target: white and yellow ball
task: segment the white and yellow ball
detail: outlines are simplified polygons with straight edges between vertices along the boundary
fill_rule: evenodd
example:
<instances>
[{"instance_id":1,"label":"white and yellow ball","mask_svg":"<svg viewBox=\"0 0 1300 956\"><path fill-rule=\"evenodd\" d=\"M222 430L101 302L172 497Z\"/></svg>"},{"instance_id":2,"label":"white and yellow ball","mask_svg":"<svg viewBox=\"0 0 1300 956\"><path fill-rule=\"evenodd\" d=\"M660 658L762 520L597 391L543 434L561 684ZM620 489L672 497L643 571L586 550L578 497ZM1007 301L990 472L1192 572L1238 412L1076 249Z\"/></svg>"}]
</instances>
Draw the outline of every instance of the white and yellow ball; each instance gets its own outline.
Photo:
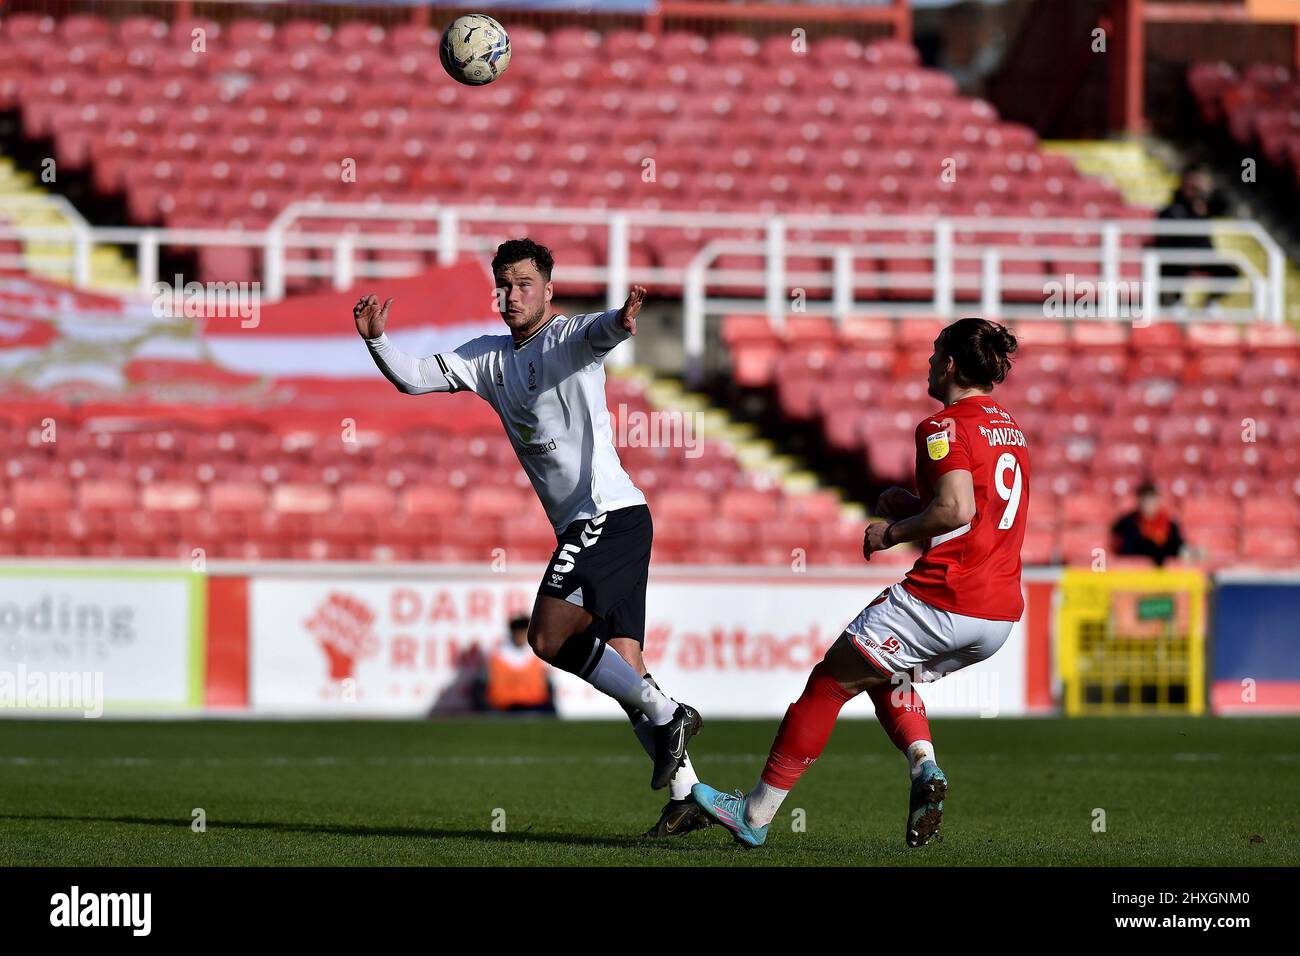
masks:
<instances>
[{"instance_id":1,"label":"white and yellow ball","mask_svg":"<svg viewBox=\"0 0 1300 956\"><path fill-rule=\"evenodd\" d=\"M504 28L494 19L482 14L467 14L456 19L444 30L440 47L441 62L446 71L452 78L465 85L478 86L493 82L501 76L509 65L511 54L510 39Z\"/></svg>"}]
</instances>

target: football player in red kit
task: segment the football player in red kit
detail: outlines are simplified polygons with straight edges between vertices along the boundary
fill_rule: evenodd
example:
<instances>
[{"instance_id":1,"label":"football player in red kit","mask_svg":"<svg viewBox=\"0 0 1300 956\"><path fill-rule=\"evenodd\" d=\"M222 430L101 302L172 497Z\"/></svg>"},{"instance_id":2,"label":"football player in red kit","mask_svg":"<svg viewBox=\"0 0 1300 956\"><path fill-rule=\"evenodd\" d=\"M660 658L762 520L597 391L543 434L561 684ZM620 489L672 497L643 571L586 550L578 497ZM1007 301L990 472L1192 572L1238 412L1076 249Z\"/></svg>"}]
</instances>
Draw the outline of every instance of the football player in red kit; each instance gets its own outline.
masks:
<instances>
[{"instance_id":1,"label":"football player in red kit","mask_svg":"<svg viewBox=\"0 0 1300 956\"><path fill-rule=\"evenodd\" d=\"M813 670L801 697L787 709L759 781L748 795L724 793L702 783L693 786L694 799L746 846L760 846L783 799L824 749L842 706L866 691L888 736L910 762L911 792L905 839L912 848L928 843L939 830L948 781L936 763L925 707L912 685L932 681L990 656L1002 646L1023 611L1020 556L1029 501L1029 461L1025 438L1014 419L989 393L1007 374L1017 341L1005 327L979 318L965 318L943 329L935 340L928 378L929 394L944 406L916 428L918 497L896 486L882 493L875 510L888 520L871 523L865 532L864 557L904 542L921 542L922 554L903 580L883 592L851 622Z\"/></svg>"}]
</instances>

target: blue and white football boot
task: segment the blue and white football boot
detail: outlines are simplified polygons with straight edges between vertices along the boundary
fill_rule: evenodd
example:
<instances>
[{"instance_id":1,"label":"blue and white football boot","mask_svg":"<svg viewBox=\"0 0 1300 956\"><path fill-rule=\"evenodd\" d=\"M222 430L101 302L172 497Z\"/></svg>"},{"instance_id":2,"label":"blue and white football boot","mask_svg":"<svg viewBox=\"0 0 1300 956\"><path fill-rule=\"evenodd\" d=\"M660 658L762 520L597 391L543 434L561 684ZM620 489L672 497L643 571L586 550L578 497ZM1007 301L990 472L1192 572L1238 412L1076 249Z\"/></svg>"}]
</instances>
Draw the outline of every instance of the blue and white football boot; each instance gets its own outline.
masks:
<instances>
[{"instance_id":1,"label":"blue and white football boot","mask_svg":"<svg viewBox=\"0 0 1300 956\"><path fill-rule=\"evenodd\" d=\"M933 761L927 760L922 765L921 772L911 784L909 811L906 833L906 842L909 847L918 847L926 845L939 833L941 823L944 800L947 794L948 782L944 774Z\"/></svg>"},{"instance_id":2,"label":"blue and white football boot","mask_svg":"<svg viewBox=\"0 0 1300 956\"><path fill-rule=\"evenodd\" d=\"M730 831L737 842L751 849L764 844L769 826L754 827L747 823L745 816L745 797L738 789L734 794L721 792L703 783L696 783L692 788L692 797L707 814Z\"/></svg>"}]
</instances>

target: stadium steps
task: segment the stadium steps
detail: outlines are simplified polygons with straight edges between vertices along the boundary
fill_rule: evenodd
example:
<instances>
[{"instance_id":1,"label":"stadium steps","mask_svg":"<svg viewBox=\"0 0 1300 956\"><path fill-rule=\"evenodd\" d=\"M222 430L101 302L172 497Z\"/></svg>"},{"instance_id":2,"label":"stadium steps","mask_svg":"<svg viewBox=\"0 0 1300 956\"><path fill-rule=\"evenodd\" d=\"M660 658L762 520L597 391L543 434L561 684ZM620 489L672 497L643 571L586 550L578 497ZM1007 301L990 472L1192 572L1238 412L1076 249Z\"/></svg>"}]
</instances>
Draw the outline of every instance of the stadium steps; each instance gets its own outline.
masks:
<instances>
[{"instance_id":1,"label":"stadium steps","mask_svg":"<svg viewBox=\"0 0 1300 956\"><path fill-rule=\"evenodd\" d=\"M1099 178L1117 188L1128 204L1157 210L1168 203L1178 183L1177 170L1157 155L1143 139L1136 138L1120 140L1086 141L1042 141L1043 152L1061 155L1071 159L1082 173Z\"/></svg>"},{"instance_id":2,"label":"stadium steps","mask_svg":"<svg viewBox=\"0 0 1300 956\"><path fill-rule=\"evenodd\" d=\"M34 227L65 227L72 224L64 213L54 202L38 207L17 207L8 201L12 197L48 197L49 193L37 184L33 173L19 169L13 159L7 156L0 156L0 215L16 225ZM138 288L138 279L134 266L117 248L100 246L91 251L91 288L98 291L133 292ZM63 281L72 281L70 260L73 251L71 243L40 240L29 240L21 243L24 268L35 276Z\"/></svg>"},{"instance_id":3,"label":"stadium steps","mask_svg":"<svg viewBox=\"0 0 1300 956\"><path fill-rule=\"evenodd\" d=\"M799 495L819 491L830 491L841 499L840 514L844 520L860 521L865 519L866 511L860 503L848 499L842 490L829 485L798 456L781 452L776 442L761 437L756 425L737 421L728 410L715 404L705 395L687 390L676 380L659 375L647 366L632 365L608 370L610 376L640 384L647 402L657 411L702 415L702 432L711 441L717 441L729 447L744 470L765 479L788 495Z\"/></svg>"}]
</instances>

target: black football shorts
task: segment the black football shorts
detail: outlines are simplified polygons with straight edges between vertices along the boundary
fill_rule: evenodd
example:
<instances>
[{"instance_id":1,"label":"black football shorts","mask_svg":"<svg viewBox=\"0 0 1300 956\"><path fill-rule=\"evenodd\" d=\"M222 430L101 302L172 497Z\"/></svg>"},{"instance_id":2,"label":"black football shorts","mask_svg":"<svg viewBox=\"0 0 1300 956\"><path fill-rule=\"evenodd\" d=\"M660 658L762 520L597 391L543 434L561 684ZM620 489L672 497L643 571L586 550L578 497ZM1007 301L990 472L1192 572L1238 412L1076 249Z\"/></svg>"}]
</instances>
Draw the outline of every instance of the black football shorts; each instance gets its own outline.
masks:
<instances>
[{"instance_id":1,"label":"black football shorts","mask_svg":"<svg viewBox=\"0 0 1300 956\"><path fill-rule=\"evenodd\" d=\"M583 607L596 619L598 636L603 640L615 637L630 637L644 645L646 592L652 545L653 528L648 506L638 505L612 511L571 523L557 539L557 546L548 564L539 589L539 596L555 597Z\"/></svg>"}]
</instances>

